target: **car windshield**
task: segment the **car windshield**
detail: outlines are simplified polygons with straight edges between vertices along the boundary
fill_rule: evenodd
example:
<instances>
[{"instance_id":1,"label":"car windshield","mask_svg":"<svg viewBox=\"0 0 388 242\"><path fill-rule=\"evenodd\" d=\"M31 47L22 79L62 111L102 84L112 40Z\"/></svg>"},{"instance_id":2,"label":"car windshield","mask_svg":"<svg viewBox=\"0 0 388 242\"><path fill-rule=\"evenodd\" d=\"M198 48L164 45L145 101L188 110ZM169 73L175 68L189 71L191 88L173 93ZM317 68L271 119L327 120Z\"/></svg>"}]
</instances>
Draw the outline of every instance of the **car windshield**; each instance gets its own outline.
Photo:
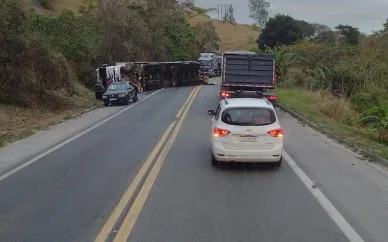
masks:
<instances>
[{"instance_id":1,"label":"car windshield","mask_svg":"<svg viewBox=\"0 0 388 242\"><path fill-rule=\"evenodd\" d=\"M127 89L127 85L124 83L114 83L110 85L108 89L109 90L113 91L120 90L125 90Z\"/></svg>"},{"instance_id":2,"label":"car windshield","mask_svg":"<svg viewBox=\"0 0 388 242\"><path fill-rule=\"evenodd\" d=\"M225 123L230 125L245 126L260 126L272 124L276 121L276 117L274 111L268 108L263 108L254 107L250 108L233 108L227 109L222 113L222 117L221 121Z\"/></svg>"}]
</instances>

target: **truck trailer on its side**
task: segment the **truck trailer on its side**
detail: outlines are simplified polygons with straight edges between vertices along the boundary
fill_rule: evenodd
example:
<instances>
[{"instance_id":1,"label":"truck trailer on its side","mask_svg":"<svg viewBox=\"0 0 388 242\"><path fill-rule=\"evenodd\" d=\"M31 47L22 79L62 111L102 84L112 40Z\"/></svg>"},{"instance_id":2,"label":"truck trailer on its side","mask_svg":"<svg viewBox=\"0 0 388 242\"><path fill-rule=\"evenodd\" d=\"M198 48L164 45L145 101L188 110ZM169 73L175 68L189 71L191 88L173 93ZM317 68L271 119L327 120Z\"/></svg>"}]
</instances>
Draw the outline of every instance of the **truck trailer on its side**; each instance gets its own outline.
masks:
<instances>
[{"instance_id":1,"label":"truck trailer on its side","mask_svg":"<svg viewBox=\"0 0 388 242\"><path fill-rule=\"evenodd\" d=\"M111 66L105 65L103 65L96 69L96 71L97 81L95 85L95 93L96 99L100 99L102 98L102 94L105 92L108 87L108 80L111 82L117 82L121 80L121 76L120 71L121 65Z\"/></svg>"},{"instance_id":2,"label":"truck trailer on its side","mask_svg":"<svg viewBox=\"0 0 388 242\"><path fill-rule=\"evenodd\" d=\"M251 95L252 94L264 95L269 101L275 105L276 103L277 96L271 94L271 90L275 88L276 81L275 68L275 58L273 55L261 54L256 54L255 52L243 51L237 51L233 52L226 52L223 54L222 69L222 81L220 93L220 97L223 98L240 97L247 94Z\"/></svg>"}]
</instances>

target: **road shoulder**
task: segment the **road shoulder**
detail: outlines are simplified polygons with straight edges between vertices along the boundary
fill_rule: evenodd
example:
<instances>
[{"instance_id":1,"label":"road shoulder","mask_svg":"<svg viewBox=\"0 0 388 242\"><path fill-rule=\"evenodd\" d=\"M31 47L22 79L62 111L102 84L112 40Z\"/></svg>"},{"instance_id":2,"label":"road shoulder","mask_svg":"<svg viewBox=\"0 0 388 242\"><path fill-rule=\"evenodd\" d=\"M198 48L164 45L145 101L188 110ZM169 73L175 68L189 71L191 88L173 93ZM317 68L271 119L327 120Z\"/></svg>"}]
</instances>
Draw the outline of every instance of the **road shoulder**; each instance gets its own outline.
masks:
<instances>
[{"instance_id":1,"label":"road shoulder","mask_svg":"<svg viewBox=\"0 0 388 242\"><path fill-rule=\"evenodd\" d=\"M333 140L300 122L289 114L285 112L279 111L278 115L285 133L285 151L296 161L298 166L303 170L350 224L361 236L366 241L385 241L386 231L386 221L388 221L388 212L385 207L388 201L388 179L385 172L370 165L370 163L364 161L361 156L343 146L343 145Z\"/></svg>"},{"instance_id":2,"label":"road shoulder","mask_svg":"<svg viewBox=\"0 0 388 242\"><path fill-rule=\"evenodd\" d=\"M388 146L377 140L376 130L371 127L358 126L359 122L358 114L353 110L349 101L337 99L331 96L326 96L319 93L310 92L306 92L298 90L279 89L277 92L280 101L279 108L288 113L301 122L324 134L328 137L344 145L349 149L356 153L361 155L372 163L384 168L388 168Z\"/></svg>"},{"instance_id":3,"label":"road shoulder","mask_svg":"<svg viewBox=\"0 0 388 242\"><path fill-rule=\"evenodd\" d=\"M329 131L321 127L299 113L290 108L286 105L282 104L278 104L278 108L284 112L288 113L293 117L302 123L307 125L317 131L321 133L331 139L341 144L346 146L346 148L354 152L355 156L359 157L359 158L363 157L368 161L367 164L369 164L376 169L381 170L388 178L388 160L369 150L359 146L354 142L348 139L340 137L341 136L336 135Z\"/></svg>"}]
</instances>

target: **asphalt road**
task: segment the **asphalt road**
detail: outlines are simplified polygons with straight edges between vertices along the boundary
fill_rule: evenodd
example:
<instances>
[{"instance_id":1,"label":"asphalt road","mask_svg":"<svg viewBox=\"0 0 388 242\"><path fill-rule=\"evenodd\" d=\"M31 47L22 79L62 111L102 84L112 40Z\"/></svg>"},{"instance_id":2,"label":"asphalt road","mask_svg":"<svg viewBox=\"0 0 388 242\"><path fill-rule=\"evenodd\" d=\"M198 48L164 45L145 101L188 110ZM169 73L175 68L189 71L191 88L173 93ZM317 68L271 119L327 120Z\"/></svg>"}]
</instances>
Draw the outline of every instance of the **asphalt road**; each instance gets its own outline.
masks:
<instances>
[{"instance_id":1,"label":"asphalt road","mask_svg":"<svg viewBox=\"0 0 388 242\"><path fill-rule=\"evenodd\" d=\"M30 165L0 181L0 241L10 242L29 241L45 242L52 241L216 241L304 241L308 242L321 241L348 241L349 228L337 223L340 216L365 241L386 242L388 237L388 178L385 173L369 165L341 146L299 123L288 115L278 111L285 134L285 150L290 157L279 170L263 165L225 165L214 169L211 164L209 131L211 118L207 114L207 109L216 108L219 86L202 86L201 88L189 87L162 90L148 99L39 159ZM316 185L315 189L321 191L339 213L335 214L307 185L295 169L294 161Z\"/></svg>"}]
</instances>

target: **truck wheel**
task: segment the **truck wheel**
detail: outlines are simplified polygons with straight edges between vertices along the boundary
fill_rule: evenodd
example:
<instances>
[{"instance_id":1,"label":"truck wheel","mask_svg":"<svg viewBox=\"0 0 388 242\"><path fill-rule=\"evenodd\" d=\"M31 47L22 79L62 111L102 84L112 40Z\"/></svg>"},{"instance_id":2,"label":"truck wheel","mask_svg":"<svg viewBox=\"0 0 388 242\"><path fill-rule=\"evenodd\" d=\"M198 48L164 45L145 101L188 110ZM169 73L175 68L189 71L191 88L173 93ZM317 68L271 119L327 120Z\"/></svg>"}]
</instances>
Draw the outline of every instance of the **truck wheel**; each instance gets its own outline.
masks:
<instances>
[{"instance_id":1,"label":"truck wheel","mask_svg":"<svg viewBox=\"0 0 388 242\"><path fill-rule=\"evenodd\" d=\"M213 154L212 155L212 166L216 166L220 164L219 163L215 158Z\"/></svg>"},{"instance_id":2,"label":"truck wheel","mask_svg":"<svg viewBox=\"0 0 388 242\"><path fill-rule=\"evenodd\" d=\"M107 107L109 104L109 102L104 102L105 107Z\"/></svg>"},{"instance_id":3,"label":"truck wheel","mask_svg":"<svg viewBox=\"0 0 388 242\"><path fill-rule=\"evenodd\" d=\"M280 167L282 164L282 162L283 158L281 157L279 161L273 163L273 166L276 168Z\"/></svg>"},{"instance_id":4,"label":"truck wheel","mask_svg":"<svg viewBox=\"0 0 388 242\"><path fill-rule=\"evenodd\" d=\"M102 100L102 93L96 92L95 93L95 98L98 100Z\"/></svg>"}]
</instances>

